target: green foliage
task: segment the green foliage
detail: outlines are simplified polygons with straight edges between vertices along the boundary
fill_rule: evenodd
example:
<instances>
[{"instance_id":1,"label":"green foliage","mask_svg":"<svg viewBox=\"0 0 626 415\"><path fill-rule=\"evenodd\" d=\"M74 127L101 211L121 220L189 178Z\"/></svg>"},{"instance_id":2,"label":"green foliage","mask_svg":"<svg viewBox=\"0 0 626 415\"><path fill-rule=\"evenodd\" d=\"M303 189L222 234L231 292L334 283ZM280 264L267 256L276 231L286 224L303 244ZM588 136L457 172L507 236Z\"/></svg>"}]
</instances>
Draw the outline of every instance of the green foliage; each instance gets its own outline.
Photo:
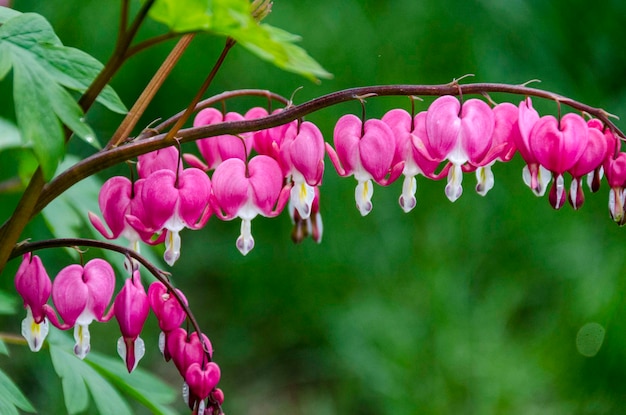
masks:
<instances>
[{"instance_id":1,"label":"green foliage","mask_svg":"<svg viewBox=\"0 0 626 415\"><path fill-rule=\"evenodd\" d=\"M282 69L296 73L315 81L319 78L330 78L331 74L312 58L301 48L293 43L301 38L285 31L266 24L258 24L250 13L250 4L248 0L157 0L150 11L150 17L165 24L174 32L208 31L221 35L231 37L262 59L270 62Z\"/></svg>"},{"instance_id":2,"label":"green foliage","mask_svg":"<svg viewBox=\"0 0 626 415\"><path fill-rule=\"evenodd\" d=\"M0 371L0 413L8 415L19 414L18 409L31 413L35 412L34 408L15 384L1 369Z\"/></svg>"},{"instance_id":3,"label":"green foliage","mask_svg":"<svg viewBox=\"0 0 626 415\"><path fill-rule=\"evenodd\" d=\"M92 351L85 361L78 359L72 352L72 343L66 335L54 331L50 333L49 342L50 354L54 368L62 382L63 392L66 407L69 414L75 414L85 411L89 404L89 392L100 414L105 415L116 415L133 414L131 408L120 392L121 391L133 398L150 410L152 414L165 415L171 415L175 413L167 407L175 398L175 392L167 385L140 369L136 369L130 376L121 361L109 358Z\"/></svg>"},{"instance_id":4,"label":"green foliage","mask_svg":"<svg viewBox=\"0 0 626 415\"><path fill-rule=\"evenodd\" d=\"M46 179L50 179L65 152L65 142L62 124L66 126L82 139L91 145L98 147L94 132L84 120L83 112L66 88L84 92L103 66L93 58L80 50L63 46L46 19L39 15L30 13L21 14L9 13L4 8L0 17L0 81L13 68L13 90L15 106L15 112L23 143L31 146ZM119 112L125 112L124 106L111 88L106 88L98 100L110 109Z\"/></svg>"}]
</instances>

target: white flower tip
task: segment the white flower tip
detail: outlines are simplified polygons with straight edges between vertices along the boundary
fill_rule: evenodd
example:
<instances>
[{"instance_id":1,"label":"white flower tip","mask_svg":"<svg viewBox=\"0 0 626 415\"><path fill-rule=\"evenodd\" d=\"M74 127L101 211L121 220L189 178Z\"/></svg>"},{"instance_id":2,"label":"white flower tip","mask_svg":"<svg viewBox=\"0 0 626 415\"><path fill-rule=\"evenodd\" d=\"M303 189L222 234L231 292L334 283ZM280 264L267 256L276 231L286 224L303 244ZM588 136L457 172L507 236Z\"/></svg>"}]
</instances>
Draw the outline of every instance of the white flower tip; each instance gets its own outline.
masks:
<instances>
[{"instance_id":1,"label":"white flower tip","mask_svg":"<svg viewBox=\"0 0 626 415\"><path fill-rule=\"evenodd\" d=\"M31 351L36 352L40 350L49 331L48 319L44 319L41 323L37 323L36 324L29 306L27 309L27 316L22 322L21 328L22 332L22 336L26 339L28 345Z\"/></svg>"}]
</instances>

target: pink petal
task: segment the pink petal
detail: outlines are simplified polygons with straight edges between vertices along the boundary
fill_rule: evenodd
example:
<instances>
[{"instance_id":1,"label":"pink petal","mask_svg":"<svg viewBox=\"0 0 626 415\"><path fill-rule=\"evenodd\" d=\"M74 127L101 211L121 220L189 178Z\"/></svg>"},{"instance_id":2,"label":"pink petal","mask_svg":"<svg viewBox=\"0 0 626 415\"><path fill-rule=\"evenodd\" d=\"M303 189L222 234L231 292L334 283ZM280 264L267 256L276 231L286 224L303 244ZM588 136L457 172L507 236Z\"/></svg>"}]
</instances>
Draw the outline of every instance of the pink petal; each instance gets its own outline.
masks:
<instances>
[{"instance_id":1,"label":"pink petal","mask_svg":"<svg viewBox=\"0 0 626 415\"><path fill-rule=\"evenodd\" d=\"M352 174L358 167L360 163L359 144L361 137L362 122L359 118L352 114L346 114L339 119L335 126L333 136L333 141L336 151L338 157L345 170L346 175Z\"/></svg>"},{"instance_id":2,"label":"pink petal","mask_svg":"<svg viewBox=\"0 0 626 415\"><path fill-rule=\"evenodd\" d=\"M280 167L275 160L267 156L260 155L252 158L248 165L249 181L252 192L251 196L253 201L254 205L258 207L261 213L267 216L271 215L273 209L277 202L282 189L283 177Z\"/></svg>"},{"instance_id":3,"label":"pink petal","mask_svg":"<svg viewBox=\"0 0 626 415\"><path fill-rule=\"evenodd\" d=\"M230 219L236 217L239 209L245 204L248 199L248 180L246 176L246 165L242 160L236 159L229 159L222 163L214 172L212 178L212 187L214 196L219 208L223 210Z\"/></svg>"},{"instance_id":4,"label":"pink petal","mask_svg":"<svg viewBox=\"0 0 626 415\"><path fill-rule=\"evenodd\" d=\"M452 96L447 95L438 98L429 106L426 121L427 136L424 141L429 153L436 159L443 160L447 158L449 153L454 149L457 143L461 129L461 120L459 116L461 105L457 98Z\"/></svg>"},{"instance_id":5,"label":"pink petal","mask_svg":"<svg viewBox=\"0 0 626 415\"><path fill-rule=\"evenodd\" d=\"M365 122L364 127L364 133L359 143L359 153L363 167L373 178L377 182L381 182L390 170L395 151L395 142L393 133L386 123L377 119L370 119Z\"/></svg>"}]
</instances>

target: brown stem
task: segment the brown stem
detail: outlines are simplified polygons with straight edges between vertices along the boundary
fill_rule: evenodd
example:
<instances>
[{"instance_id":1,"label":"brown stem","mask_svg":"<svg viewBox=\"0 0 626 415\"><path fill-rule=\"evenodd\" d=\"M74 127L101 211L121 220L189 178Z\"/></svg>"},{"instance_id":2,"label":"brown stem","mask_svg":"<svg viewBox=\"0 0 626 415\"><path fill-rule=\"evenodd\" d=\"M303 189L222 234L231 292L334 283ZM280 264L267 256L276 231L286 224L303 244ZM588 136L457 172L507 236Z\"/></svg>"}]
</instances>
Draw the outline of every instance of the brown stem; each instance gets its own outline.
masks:
<instances>
[{"instance_id":1,"label":"brown stem","mask_svg":"<svg viewBox=\"0 0 626 415\"><path fill-rule=\"evenodd\" d=\"M190 43L194 36L193 34L187 34L182 37L175 46L152 78L122 122L104 149L116 147L128 137L151 101L166 79Z\"/></svg>"}]
</instances>

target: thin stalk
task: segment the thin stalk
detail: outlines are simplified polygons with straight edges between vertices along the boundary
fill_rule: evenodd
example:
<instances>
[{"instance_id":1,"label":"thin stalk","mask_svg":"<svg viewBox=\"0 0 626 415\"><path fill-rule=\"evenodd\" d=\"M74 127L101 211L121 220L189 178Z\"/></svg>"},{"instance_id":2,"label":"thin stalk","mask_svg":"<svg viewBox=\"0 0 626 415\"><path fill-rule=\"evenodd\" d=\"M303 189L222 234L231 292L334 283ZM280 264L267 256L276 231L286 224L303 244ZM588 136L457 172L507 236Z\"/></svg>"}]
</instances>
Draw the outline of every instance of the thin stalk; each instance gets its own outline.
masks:
<instances>
[{"instance_id":1,"label":"thin stalk","mask_svg":"<svg viewBox=\"0 0 626 415\"><path fill-rule=\"evenodd\" d=\"M117 146L125 140L130 134L149 104L187 48L195 34L187 34L181 38L161 65L133 106L111 138L105 148L108 149Z\"/></svg>"},{"instance_id":2,"label":"thin stalk","mask_svg":"<svg viewBox=\"0 0 626 415\"><path fill-rule=\"evenodd\" d=\"M171 141L189 118L193 112L196 106L212 82L230 50L237 42L233 39L228 37L225 45L215 64L200 88L192 100L187 107L185 111L166 135L165 137L165 141Z\"/></svg>"}]
</instances>

